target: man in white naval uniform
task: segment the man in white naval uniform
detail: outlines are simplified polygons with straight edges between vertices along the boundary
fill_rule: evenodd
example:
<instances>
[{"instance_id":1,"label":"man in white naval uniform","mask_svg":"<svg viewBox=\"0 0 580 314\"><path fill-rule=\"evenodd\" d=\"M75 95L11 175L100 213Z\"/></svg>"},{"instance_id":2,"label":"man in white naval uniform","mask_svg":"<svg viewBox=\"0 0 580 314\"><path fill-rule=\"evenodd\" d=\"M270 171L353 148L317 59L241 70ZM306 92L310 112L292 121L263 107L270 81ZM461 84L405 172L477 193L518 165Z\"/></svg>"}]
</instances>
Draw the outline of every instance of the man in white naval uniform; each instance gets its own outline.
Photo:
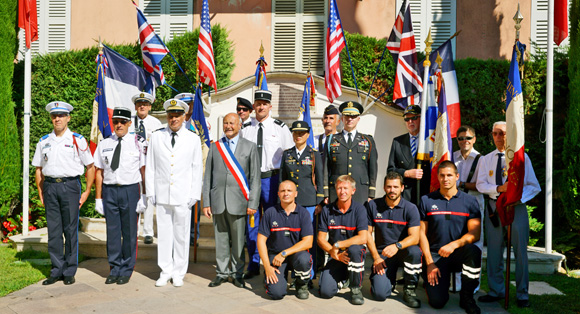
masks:
<instances>
[{"instance_id":1,"label":"man in white naval uniform","mask_svg":"<svg viewBox=\"0 0 580 314\"><path fill-rule=\"evenodd\" d=\"M135 106L135 110L136 114L128 131L140 135L145 141L145 146L154 131L162 127L162 123L156 118L148 114L155 99L150 93L141 92L133 96L132 100ZM143 228L142 232L145 244L152 244L154 233L153 218L155 207L151 204L147 203L147 205L143 210L140 206L139 210L144 212L140 212L143 216Z\"/></svg>"},{"instance_id":2,"label":"man in white naval uniform","mask_svg":"<svg viewBox=\"0 0 580 314\"><path fill-rule=\"evenodd\" d=\"M168 116L168 126L153 133L149 143L146 166L146 194L153 204L157 206L158 248L158 264L161 269L160 277L156 283L156 287L165 286L171 278L175 287L183 286L183 279L187 271L189 256L190 227L191 219L191 206L200 199L202 182L202 164L201 143L199 137L192 132L186 129L183 125L188 106L185 102L171 98L163 104Z\"/></svg>"}]
</instances>

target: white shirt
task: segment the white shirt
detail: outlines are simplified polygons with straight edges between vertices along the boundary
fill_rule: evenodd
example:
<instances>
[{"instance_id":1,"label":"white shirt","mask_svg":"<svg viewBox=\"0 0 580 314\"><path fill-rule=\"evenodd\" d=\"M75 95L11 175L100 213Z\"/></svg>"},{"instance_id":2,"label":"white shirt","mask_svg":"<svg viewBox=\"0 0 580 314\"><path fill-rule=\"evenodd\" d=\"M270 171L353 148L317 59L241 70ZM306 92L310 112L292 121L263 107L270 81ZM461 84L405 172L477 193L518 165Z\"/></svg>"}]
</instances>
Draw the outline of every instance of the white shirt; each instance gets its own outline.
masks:
<instances>
[{"instance_id":1,"label":"white shirt","mask_svg":"<svg viewBox=\"0 0 580 314\"><path fill-rule=\"evenodd\" d=\"M128 185L138 183L142 181L140 170L145 164L145 139L137 140L137 135L128 133L121 139L121 151L119 161L119 166L114 172L111 167L113 155L118 143L118 136L114 133L109 137L104 139L99 143L94 155L95 165L98 168L103 169L103 184L113 184Z\"/></svg>"},{"instance_id":2,"label":"white shirt","mask_svg":"<svg viewBox=\"0 0 580 314\"><path fill-rule=\"evenodd\" d=\"M495 199L499 196L495 179L495 172L497 165L497 160L499 151L497 149L483 157L480 158L478 166L478 177L476 186L479 192L489 195L490 198ZM537 195L541 190L539 183L535 175L529 156L525 153L525 166L524 185L522 195L521 202L525 203ZM502 166L505 167L505 155L501 157L503 161ZM506 177L504 174L502 182L505 183Z\"/></svg>"},{"instance_id":3,"label":"white shirt","mask_svg":"<svg viewBox=\"0 0 580 314\"><path fill-rule=\"evenodd\" d=\"M148 197L155 196L156 203L164 205L185 205L191 200L197 201L201 198L202 176L203 167L202 162L201 142L199 136L188 130L182 126L176 133L175 140L175 145L172 147L171 143L173 131L168 127L157 131L152 134L149 143L146 161L146 191Z\"/></svg>"},{"instance_id":4,"label":"white shirt","mask_svg":"<svg viewBox=\"0 0 580 314\"><path fill-rule=\"evenodd\" d=\"M150 115L146 115L145 119L141 119L137 116L132 117L132 122L133 122L130 128L129 127L129 132L137 134L136 130L138 130L141 121L143 121L143 124L145 128L146 134L146 140L148 140L153 132L163 127L163 124L156 118Z\"/></svg>"},{"instance_id":5,"label":"white shirt","mask_svg":"<svg viewBox=\"0 0 580 314\"><path fill-rule=\"evenodd\" d=\"M454 152L454 160L458 170L459 174L459 179L457 182L458 186L460 182L466 182L473 163L475 161L475 157L480 153L473 148L467 158L463 158L460 150ZM472 195L476 197L480 205L483 204L484 200L483 196L480 192L472 190L468 190L468 194ZM482 156L481 156L476 167L473 175L471 179L468 183L476 183L478 176L478 167L481 162Z\"/></svg>"},{"instance_id":6,"label":"white shirt","mask_svg":"<svg viewBox=\"0 0 580 314\"><path fill-rule=\"evenodd\" d=\"M295 148L298 158L300 158L305 150L306 149L306 145L302 150L299 150L296 146Z\"/></svg>"},{"instance_id":7,"label":"white shirt","mask_svg":"<svg viewBox=\"0 0 580 314\"><path fill-rule=\"evenodd\" d=\"M86 139L80 134L74 133L67 128L62 136L57 137L54 131L42 137L37 144L34 156L31 164L36 167L42 167L42 174L47 177L58 178L79 176L83 174L85 166L93 164L93 159Z\"/></svg>"},{"instance_id":8,"label":"white shirt","mask_svg":"<svg viewBox=\"0 0 580 314\"><path fill-rule=\"evenodd\" d=\"M349 138L349 132L345 130L342 131L345 141L348 142ZM357 133L356 129L350 132L351 134L351 140L355 140L354 139Z\"/></svg>"},{"instance_id":9,"label":"white shirt","mask_svg":"<svg viewBox=\"0 0 580 314\"><path fill-rule=\"evenodd\" d=\"M291 132L285 124L280 125L275 123L275 119L268 117L262 123L263 127L263 139L262 160L261 171L265 172L281 168L280 167L283 151L294 146L294 144ZM259 122L254 118L252 118L251 125L244 128L240 131L242 137L252 142L257 144L257 139L259 127Z\"/></svg>"},{"instance_id":10,"label":"white shirt","mask_svg":"<svg viewBox=\"0 0 580 314\"><path fill-rule=\"evenodd\" d=\"M319 143L321 136L322 138L322 145L323 143L323 146L326 141L327 135L326 137L325 133L321 133L323 134L315 135L314 138L314 149L319 150L320 152L321 148L319 147Z\"/></svg>"}]
</instances>

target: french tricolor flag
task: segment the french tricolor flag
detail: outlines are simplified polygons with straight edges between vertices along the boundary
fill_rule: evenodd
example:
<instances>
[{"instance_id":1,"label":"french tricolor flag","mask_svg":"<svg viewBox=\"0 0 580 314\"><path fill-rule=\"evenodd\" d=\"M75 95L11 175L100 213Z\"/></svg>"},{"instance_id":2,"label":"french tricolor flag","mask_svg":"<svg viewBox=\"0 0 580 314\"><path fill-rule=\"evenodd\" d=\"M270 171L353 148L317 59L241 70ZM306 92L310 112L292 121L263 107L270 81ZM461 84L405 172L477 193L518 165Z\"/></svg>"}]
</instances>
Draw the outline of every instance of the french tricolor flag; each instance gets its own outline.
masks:
<instances>
[{"instance_id":1,"label":"french tricolor flag","mask_svg":"<svg viewBox=\"0 0 580 314\"><path fill-rule=\"evenodd\" d=\"M523 98L517 56L517 47L514 46L507 85L506 96L506 142L505 157L508 176L508 180L507 192L501 194L497 202L497 209L503 226L509 225L513 222L514 216L513 207L509 207L522 199L525 171L525 156L524 145L525 141L524 134L524 109Z\"/></svg>"}]
</instances>

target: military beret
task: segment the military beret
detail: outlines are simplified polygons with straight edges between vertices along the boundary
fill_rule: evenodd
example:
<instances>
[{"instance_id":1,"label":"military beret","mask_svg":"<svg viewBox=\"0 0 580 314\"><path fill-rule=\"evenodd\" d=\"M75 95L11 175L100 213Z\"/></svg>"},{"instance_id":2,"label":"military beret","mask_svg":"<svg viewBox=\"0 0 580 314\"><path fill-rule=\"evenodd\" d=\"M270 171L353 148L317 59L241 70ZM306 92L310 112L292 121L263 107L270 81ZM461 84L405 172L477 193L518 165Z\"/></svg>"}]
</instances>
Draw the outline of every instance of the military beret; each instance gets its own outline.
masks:
<instances>
[{"instance_id":1,"label":"military beret","mask_svg":"<svg viewBox=\"0 0 580 314\"><path fill-rule=\"evenodd\" d=\"M333 105L329 105L325 108L324 113L324 115L340 114L340 113L337 108Z\"/></svg>"},{"instance_id":2,"label":"military beret","mask_svg":"<svg viewBox=\"0 0 580 314\"><path fill-rule=\"evenodd\" d=\"M238 107L240 105L247 108L251 110L253 110L253 108L252 103L248 100L244 98L240 97L237 97L237 103Z\"/></svg>"}]
</instances>

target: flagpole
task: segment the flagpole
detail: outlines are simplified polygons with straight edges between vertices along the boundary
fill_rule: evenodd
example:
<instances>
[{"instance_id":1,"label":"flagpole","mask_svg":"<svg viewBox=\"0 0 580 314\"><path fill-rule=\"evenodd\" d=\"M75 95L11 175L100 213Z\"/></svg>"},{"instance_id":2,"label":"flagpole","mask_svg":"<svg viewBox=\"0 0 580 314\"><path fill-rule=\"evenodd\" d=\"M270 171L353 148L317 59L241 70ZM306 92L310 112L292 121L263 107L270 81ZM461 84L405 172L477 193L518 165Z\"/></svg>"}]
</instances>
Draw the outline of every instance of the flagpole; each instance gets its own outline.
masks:
<instances>
[{"instance_id":1,"label":"flagpole","mask_svg":"<svg viewBox=\"0 0 580 314\"><path fill-rule=\"evenodd\" d=\"M552 253L552 178L553 156L553 80L554 56L553 52L554 32L554 1L548 1L548 38L547 61L546 103L546 107L545 112L546 116L546 166L545 201L545 253Z\"/></svg>"},{"instance_id":2,"label":"flagpole","mask_svg":"<svg viewBox=\"0 0 580 314\"><path fill-rule=\"evenodd\" d=\"M31 49L26 47L25 54L25 62L24 107L24 118L23 147L23 179L22 183L23 187L22 205L23 215L22 232L24 237L28 236L29 230L29 168L30 138L30 125L31 103Z\"/></svg>"},{"instance_id":3,"label":"flagpole","mask_svg":"<svg viewBox=\"0 0 580 314\"><path fill-rule=\"evenodd\" d=\"M361 102L361 100L358 87L357 82L354 71L350 54L347 42L345 33L342 25L342 21L341 21L339 12L337 6L336 9L336 13L337 17L340 22L340 25L341 29L344 39L345 46L349 60L350 68L351 68L351 72L355 86L359 103ZM335 7L337 5L335 1L334 3Z\"/></svg>"},{"instance_id":4,"label":"flagpole","mask_svg":"<svg viewBox=\"0 0 580 314\"><path fill-rule=\"evenodd\" d=\"M429 57L432 50L431 46L433 42L431 34L431 29L430 27L426 40L424 41L426 45L425 52L426 55L425 60L423 63L424 70L423 79L423 86L426 86L423 90L423 95L421 98L421 115L420 124L419 139L417 157L417 169L422 169L422 165L424 160L429 160L429 156L425 149L425 131L426 125L427 105L428 107L427 99L429 96L428 85L428 81L431 63ZM421 185L421 180L417 180L417 200L419 200L421 195L420 187Z\"/></svg>"}]
</instances>

